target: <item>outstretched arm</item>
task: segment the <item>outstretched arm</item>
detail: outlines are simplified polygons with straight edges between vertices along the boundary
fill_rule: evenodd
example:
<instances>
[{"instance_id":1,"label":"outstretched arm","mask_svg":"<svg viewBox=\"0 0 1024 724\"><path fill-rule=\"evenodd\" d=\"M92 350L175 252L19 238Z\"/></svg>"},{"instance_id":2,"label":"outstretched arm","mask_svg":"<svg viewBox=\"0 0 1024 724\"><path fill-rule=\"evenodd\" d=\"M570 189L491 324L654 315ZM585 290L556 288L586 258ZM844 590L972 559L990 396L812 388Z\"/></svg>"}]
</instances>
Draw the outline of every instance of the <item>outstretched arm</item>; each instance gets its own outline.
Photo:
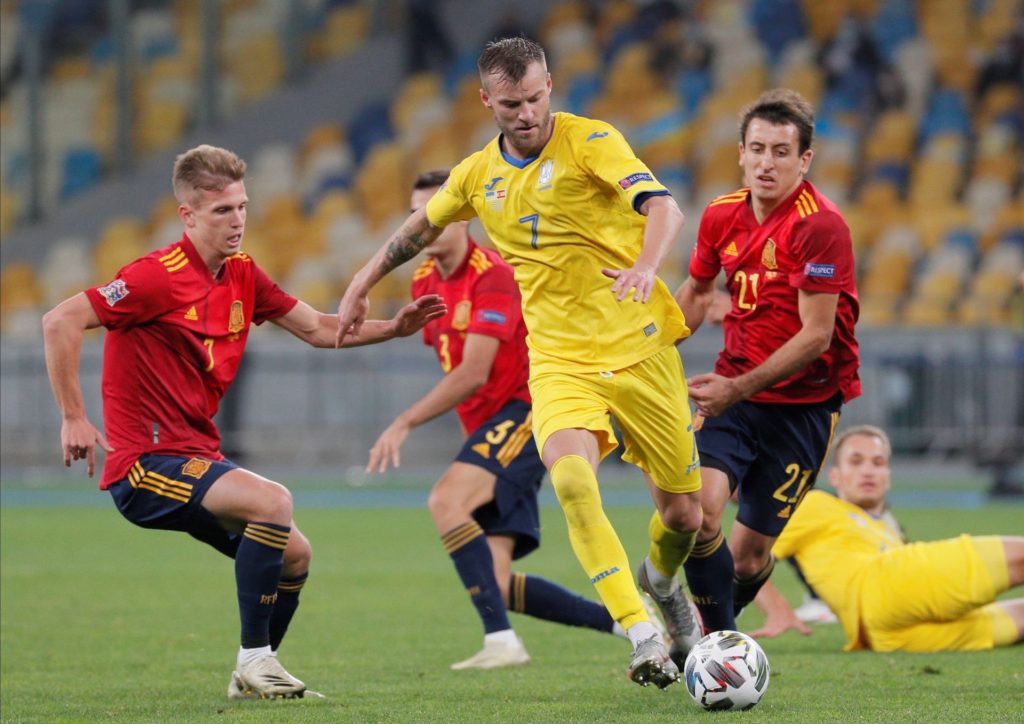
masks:
<instances>
[{"instance_id":1,"label":"outstretched arm","mask_svg":"<svg viewBox=\"0 0 1024 724\"><path fill-rule=\"evenodd\" d=\"M95 448L97 444L109 453L112 449L103 435L87 418L79 378L80 353L85 330L100 327L101 322L85 293L79 293L63 302L46 314L42 321L47 372L56 402L62 413L61 442L65 467L70 467L72 460L86 459L88 476L93 477L95 469Z\"/></svg>"},{"instance_id":2,"label":"outstretched arm","mask_svg":"<svg viewBox=\"0 0 1024 724\"><path fill-rule=\"evenodd\" d=\"M439 295L425 295L402 307L393 319L387 321L369 320L362 325L359 333L348 335L341 346L350 347L379 343L397 337L408 336L418 331L430 321L444 315L447 309ZM322 348L335 348L338 329L338 316L320 313L301 300L288 313L271 321L300 339L315 347Z\"/></svg>"},{"instance_id":3,"label":"outstretched arm","mask_svg":"<svg viewBox=\"0 0 1024 724\"><path fill-rule=\"evenodd\" d=\"M789 630L795 630L804 635L808 635L812 633L811 629L798 619L793 609L772 581L767 580L755 597L755 604L767 615L763 626L751 634L755 637L762 638L773 638Z\"/></svg>"},{"instance_id":4,"label":"outstretched arm","mask_svg":"<svg viewBox=\"0 0 1024 724\"><path fill-rule=\"evenodd\" d=\"M400 465L400 448L412 429L450 410L468 398L488 381L501 340L486 335L470 333L466 337L461 364L454 368L423 397L408 408L385 429L371 449L367 468L368 472L386 472L389 464L395 467Z\"/></svg>"},{"instance_id":5,"label":"outstretched arm","mask_svg":"<svg viewBox=\"0 0 1024 724\"><path fill-rule=\"evenodd\" d=\"M799 316L802 324L801 329L762 363L739 377L729 378L712 373L696 376L688 379L689 395L700 413L707 417L717 416L737 402L748 398L797 372L828 350L835 326L835 317L838 304L838 294L805 291L799 289L798 296Z\"/></svg>"},{"instance_id":6,"label":"outstretched arm","mask_svg":"<svg viewBox=\"0 0 1024 724\"><path fill-rule=\"evenodd\" d=\"M694 333L703 322L715 298L714 279L700 280L691 276L687 278L675 293L675 298L683 313L687 327Z\"/></svg>"},{"instance_id":7,"label":"outstretched arm","mask_svg":"<svg viewBox=\"0 0 1024 724\"><path fill-rule=\"evenodd\" d=\"M414 257L425 247L435 240L442 230L432 226L427 218L425 209L419 209L411 214L408 218L365 266L356 274L339 304L335 346L342 346L347 335L359 336L369 308L368 293L379 280L392 270Z\"/></svg>"},{"instance_id":8,"label":"outstretched arm","mask_svg":"<svg viewBox=\"0 0 1024 724\"><path fill-rule=\"evenodd\" d=\"M654 281L659 269L679 234L684 222L684 215L673 198L667 194L647 198L638 211L647 217L642 250L631 268L619 270L615 269L602 269L602 273L615 280L611 288L617 299L622 302L633 289L633 300L647 303L654 286Z\"/></svg>"}]
</instances>

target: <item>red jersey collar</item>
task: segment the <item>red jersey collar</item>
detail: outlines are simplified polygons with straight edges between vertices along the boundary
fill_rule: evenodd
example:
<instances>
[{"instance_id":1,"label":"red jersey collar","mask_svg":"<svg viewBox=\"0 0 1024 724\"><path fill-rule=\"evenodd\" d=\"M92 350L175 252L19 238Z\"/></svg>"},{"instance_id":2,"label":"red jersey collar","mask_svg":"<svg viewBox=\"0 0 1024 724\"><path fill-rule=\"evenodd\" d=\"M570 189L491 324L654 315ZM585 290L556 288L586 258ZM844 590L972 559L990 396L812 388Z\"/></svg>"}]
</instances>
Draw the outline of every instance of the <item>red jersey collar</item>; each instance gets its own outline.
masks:
<instances>
[{"instance_id":1,"label":"red jersey collar","mask_svg":"<svg viewBox=\"0 0 1024 724\"><path fill-rule=\"evenodd\" d=\"M747 194L746 207L751 218L755 226L762 226L766 224L780 213L787 213L803 190L809 186L809 182L804 178L787 199L783 199L776 207L762 222L758 222L752 208L752 194L749 187L746 188Z\"/></svg>"}]
</instances>

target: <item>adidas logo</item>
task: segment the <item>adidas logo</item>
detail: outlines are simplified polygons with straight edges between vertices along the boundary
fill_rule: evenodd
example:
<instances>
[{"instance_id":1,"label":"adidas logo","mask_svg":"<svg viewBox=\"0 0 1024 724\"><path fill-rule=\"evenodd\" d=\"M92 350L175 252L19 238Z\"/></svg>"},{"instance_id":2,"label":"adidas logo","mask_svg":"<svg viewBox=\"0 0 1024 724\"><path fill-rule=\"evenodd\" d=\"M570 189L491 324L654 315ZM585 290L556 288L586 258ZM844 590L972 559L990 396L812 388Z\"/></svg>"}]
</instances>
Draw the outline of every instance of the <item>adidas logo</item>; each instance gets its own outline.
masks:
<instances>
[{"instance_id":1,"label":"adidas logo","mask_svg":"<svg viewBox=\"0 0 1024 724\"><path fill-rule=\"evenodd\" d=\"M198 321L198 316L197 311L194 305L185 313L184 318L189 321Z\"/></svg>"},{"instance_id":2,"label":"adidas logo","mask_svg":"<svg viewBox=\"0 0 1024 724\"><path fill-rule=\"evenodd\" d=\"M738 256L738 251L735 242L731 241L724 251L724 255L734 256Z\"/></svg>"}]
</instances>

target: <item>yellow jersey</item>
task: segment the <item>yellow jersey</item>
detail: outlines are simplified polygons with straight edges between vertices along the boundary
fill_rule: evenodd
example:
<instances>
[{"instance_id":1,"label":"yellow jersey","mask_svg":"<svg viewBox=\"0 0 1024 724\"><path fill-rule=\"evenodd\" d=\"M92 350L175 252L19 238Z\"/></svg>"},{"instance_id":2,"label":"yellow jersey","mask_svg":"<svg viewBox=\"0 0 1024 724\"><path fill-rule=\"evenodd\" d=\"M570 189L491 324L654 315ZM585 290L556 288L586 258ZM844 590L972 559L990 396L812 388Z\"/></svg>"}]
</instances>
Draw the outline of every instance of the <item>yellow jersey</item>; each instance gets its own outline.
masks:
<instances>
[{"instance_id":1,"label":"yellow jersey","mask_svg":"<svg viewBox=\"0 0 1024 724\"><path fill-rule=\"evenodd\" d=\"M772 551L778 559L794 557L808 583L836 614L844 628L850 648L860 640L860 578L865 566L877 560L882 552L905 545L900 531L893 526L890 516L876 517L859 507L824 491L812 490L805 497L774 544Z\"/></svg>"},{"instance_id":2,"label":"yellow jersey","mask_svg":"<svg viewBox=\"0 0 1024 724\"><path fill-rule=\"evenodd\" d=\"M602 268L619 269L632 267L641 252L646 218L633 207L641 194L668 194L647 167L637 158L622 135L608 123L560 112L553 114L554 132L538 155L519 161L503 151L500 135L454 168L447 182L425 206L429 222L436 227L477 216L500 254L510 263L522 294L523 315L528 331L532 375L569 368L579 372L613 371L631 366L690 335L681 312L666 284L658 278L647 304L634 302L631 295L619 303L611 291L612 279L601 274Z\"/></svg>"}]
</instances>

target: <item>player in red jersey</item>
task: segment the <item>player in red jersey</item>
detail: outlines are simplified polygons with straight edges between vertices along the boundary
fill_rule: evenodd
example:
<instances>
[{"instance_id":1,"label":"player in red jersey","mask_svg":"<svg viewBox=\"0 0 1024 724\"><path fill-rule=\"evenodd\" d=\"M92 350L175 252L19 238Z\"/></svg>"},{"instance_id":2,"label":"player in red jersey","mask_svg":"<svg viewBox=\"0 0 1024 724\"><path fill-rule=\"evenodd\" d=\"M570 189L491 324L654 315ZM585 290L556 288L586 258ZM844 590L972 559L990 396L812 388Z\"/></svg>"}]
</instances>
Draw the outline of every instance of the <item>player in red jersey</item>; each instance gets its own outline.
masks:
<instances>
[{"instance_id":1,"label":"player in red jersey","mask_svg":"<svg viewBox=\"0 0 1024 724\"><path fill-rule=\"evenodd\" d=\"M61 441L65 465L84 458L89 476L94 475L96 446L108 452L99 487L108 490L124 517L142 527L184 531L234 559L242 642L227 694L233 698L297 698L311 693L277 661L276 653L296 608L312 556L309 542L293 524L291 494L284 486L235 465L221 454L219 434L212 419L237 370L251 326L269 320L315 347L334 348L338 321L283 292L241 249L248 202L244 184L245 162L228 150L202 145L177 157L172 180L184 229L183 239L126 265L112 282L70 297L44 316L43 327L48 375L62 416ZM110 442L87 418L78 373L80 350L85 330L106 326L102 388L105 429ZM372 323L352 344L367 344L413 333L445 311L439 297L425 297L403 308L392 321Z\"/></svg>"},{"instance_id":2,"label":"player in red jersey","mask_svg":"<svg viewBox=\"0 0 1024 724\"><path fill-rule=\"evenodd\" d=\"M735 615L751 601L772 570L771 546L799 502L813 485L826 456L842 404L861 394L858 345L853 333L859 310L850 232L837 207L804 178L811 165L814 111L798 93L781 89L766 92L742 113L738 159L748 187L713 200L703 214L690 265L690 276L675 294L691 330L700 325L714 297L714 278L724 269L732 306L724 318L725 345L712 372L688 379L690 397L705 420L696 435L702 468L703 523L695 548L685 565L686 576L707 630L735 629ZM721 516L731 491L738 489L739 511L727 546L722 543Z\"/></svg>"},{"instance_id":3,"label":"player in red jersey","mask_svg":"<svg viewBox=\"0 0 1024 724\"><path fill-rule=\"evenodd\" d=\"M444 299L449 313L424 326L424 342L435 349L445 377L421 399L404 411L381 435L370 452L368 471L382 472L400 463L399 449L412 428L455 408L467 438L458 455L432 490L427 504L443 542L484 626L484 649L468 659L451 665L453 669L483 669L526 664L530 659L522 642L514 632L507 616L508 609L546 620L625 635L604 607L543 578L512 571L512 561L532 552L540 543L537 495L545 469L536 448L531 425L531 397L527 386L528 360L520 293L511 268L495 251L478 246L468 235L466 222L451 223L425 251L429 259L414 272L412 295L437 294ZM422 208L447 178L448 171L433 171L418 176L411 197L412 211Z\"/></svg>"}]
</instances>

